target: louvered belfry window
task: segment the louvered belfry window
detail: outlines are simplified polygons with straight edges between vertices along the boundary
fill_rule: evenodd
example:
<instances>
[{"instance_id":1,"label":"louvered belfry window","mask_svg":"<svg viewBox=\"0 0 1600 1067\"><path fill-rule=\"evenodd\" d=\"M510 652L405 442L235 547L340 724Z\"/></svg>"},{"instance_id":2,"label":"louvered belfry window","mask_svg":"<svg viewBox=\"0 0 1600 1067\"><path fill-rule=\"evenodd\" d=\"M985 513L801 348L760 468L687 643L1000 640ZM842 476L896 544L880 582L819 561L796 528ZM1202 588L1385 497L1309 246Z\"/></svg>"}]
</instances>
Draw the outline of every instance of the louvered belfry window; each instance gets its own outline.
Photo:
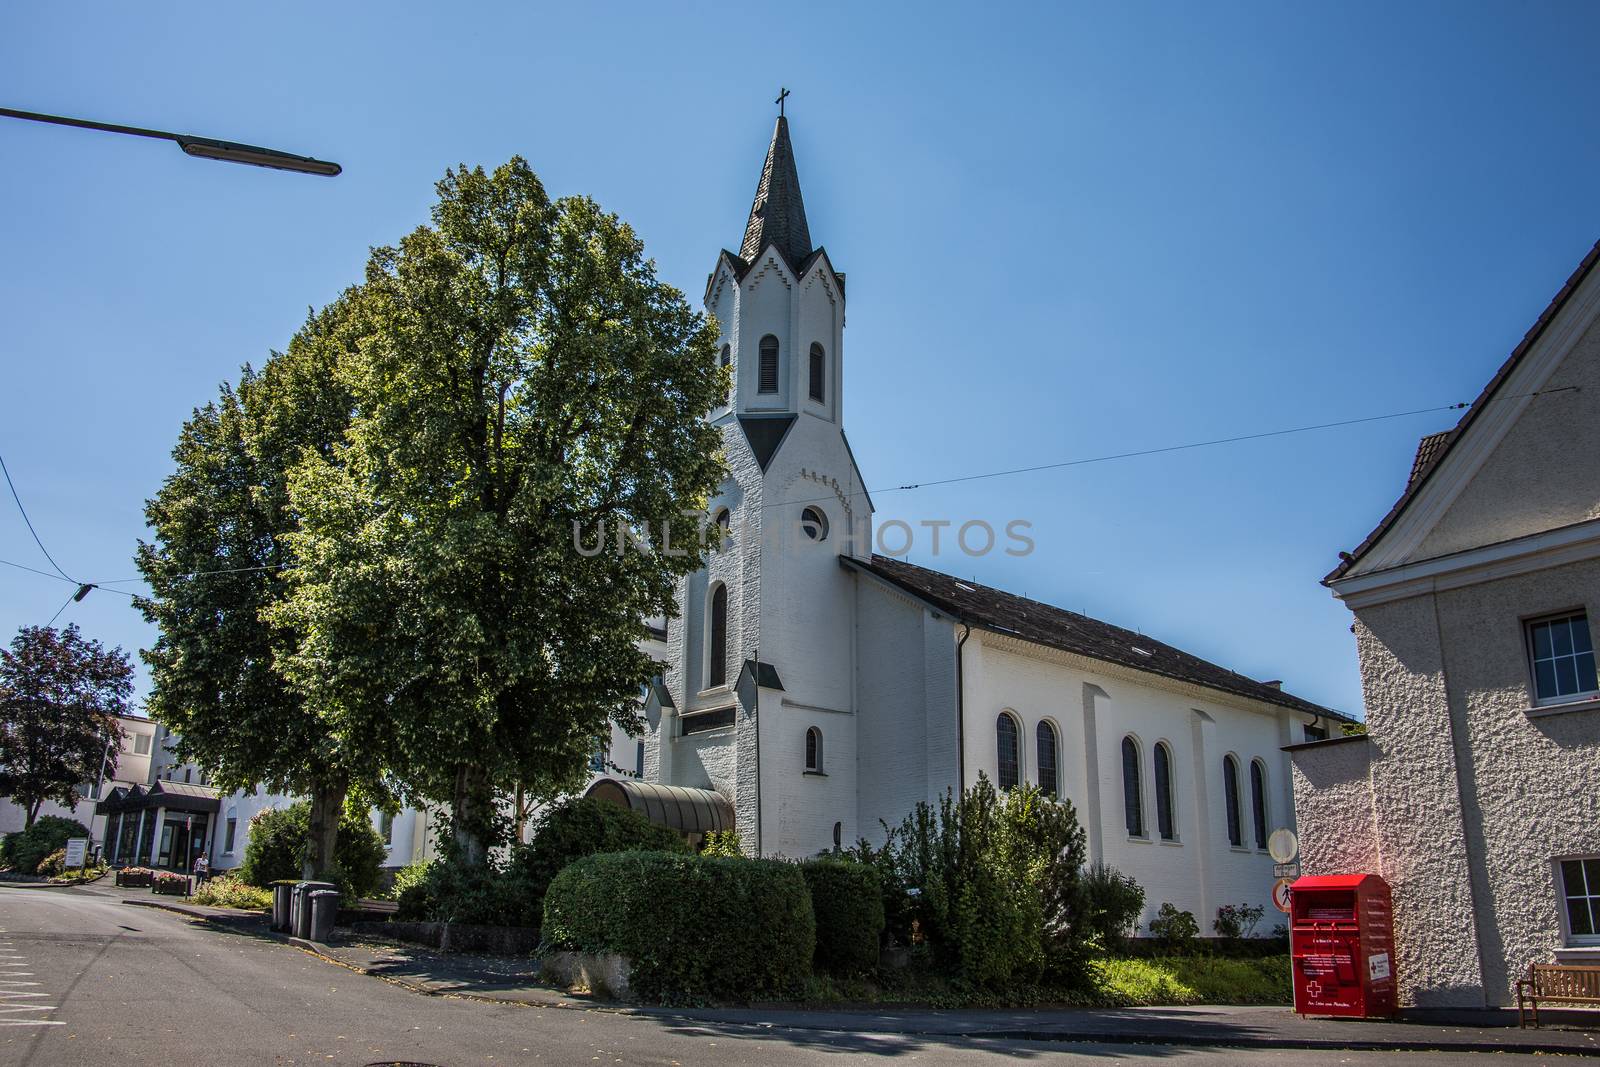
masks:
<instances>
[{"instance_id":1,"label":"louvered belfry window","mask_svg":"<svg viewBox=\"0 0 1600 1067\"><path fill-rule=\"evenodd\" d=\"M810 348L809 357L809 394L811 399L822 403L825 399L825 353L823 347L818 343L813 343Z\"/></svg>"},{"instance_id":2,"label":"louvered belfry window","mask_svg":"<svg viewBox=\"0 0 1600 1067\"><path fill-rule=\"evenodd\" d=\"M776 337L770 334L763 337L759 344L759 369L758 392L764 394L777 393L779 388L779 343Z\"/></svg>"}]
</instances>

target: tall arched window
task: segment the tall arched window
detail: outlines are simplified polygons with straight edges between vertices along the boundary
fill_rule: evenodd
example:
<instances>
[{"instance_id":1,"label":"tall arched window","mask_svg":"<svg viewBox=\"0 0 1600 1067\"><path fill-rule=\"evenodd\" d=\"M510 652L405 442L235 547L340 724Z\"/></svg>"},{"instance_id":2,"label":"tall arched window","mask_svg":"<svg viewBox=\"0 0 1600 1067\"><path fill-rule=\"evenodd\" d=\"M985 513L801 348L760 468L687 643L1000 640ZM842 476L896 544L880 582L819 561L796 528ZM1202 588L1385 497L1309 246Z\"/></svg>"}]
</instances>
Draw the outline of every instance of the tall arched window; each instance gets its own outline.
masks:
<instances>
[{"instance_id":1,"label":"tall arched window","mask_svg":"<svg viewBox=\"0 0 1600 1067\"><path fill-rule=\"evenodd\" d=\"M997 717L996 728L997 752L997 776L999 788L1003 791L1015 788L1018 784L1020 759L1019 744L1019 732L1016 720L1009 713L1002 713Z\"/></svg>"},{"instance_id":2,"label":"tall arched window","mask_svg":"<svg viewBox=\"0 0 1600 1067\"><path fill-rule=\"evenodd\" d=\"M810 346L809 355L809 395L812 400L820 402L825 401L825 352L820 343L814 343Z\"/></svg>"},{"instance_id":3,"label":"tall arched window","mask_svg":"<svg viewBox=\"0 0 1600 1067\"><path fill-rule=\"evenodd\" d=\"M729 509L723 507L717 513L714 519L714 547L718 550L725 549L730 544L731 516Z\"/></svg>"},{"instance_id":4,"label":"tall arched window","mask_svg":"<svg viewBox=\"0 0 1600 1067\"><path fill-rule=\"evenodd\" d=\"M726 631L727 597L726 586L719 584L711 597L708 625L709 662L707 688L726 684L726 666L727 652Z\"/></svg>"},{"instance_id":5,"label":"tall arched window","mask_svg":"<svg viewBox=\"0 0 1600 1067\"><path fill-rule=\"evenodd\" d=\"M759 343L758 392L765 394L779 392L779 340L773 335L768 334L762 337Z\"/></svg>"},{"instance_id":6,"label":"tall arched window","mask_svg":"<svg viewBox=\"0 0 1600 1067\"><path fill-rule=\"evenodd\" d=\"M1154 766L1158 832L1161 839L1167 841L1176 840L1172 780L1172 760L1169 746L1164 742L1158 742L1154 748Z\"/></svg>"},{"instance_id":7,"label":"tall arched window","mask_svg":"<svg viewBox=\"0 0 1600 1067\"><path fill-rule=\"evenodd\" d=\"M1240 848L1243 844L1240 805L1238 763L1232 755L1226 755L1224 759L1223 771L1228 839L1231 846Z\"/></svg>"},{"instance_id":8,"label":"tall arched window","mask_svg":"<svg viewBox=\"0 0 1600 1067\"><path fill-rule=\"evenodd\" d=\"M1036 727L1037 764L1040 790L1047 796L1054 798L1059 796L1059 788L1057 768L1058 762L1058 747L1056 731L1052 724L1042 720Z\"/></svg>"},{"instance_id":9,"label":"tall arched window","mask_svg":"<svg viewBox=\"0 0 1600 1067\"><path fill-rule=\"evenodd\" d=\"M1143 837L1145 833L1142 804L1142 788L1138 745L1130 735L1123 739L1121 747L1125 814L1125 821L1128 834L1133 837Z\"/></svg>"},{"instance_id":10,"label":"tall arched window","mask_svg":"<svg viewBox=\"0 0 1600 1067\"><path fill-rule=\"evenodd\" d=\"M721 368L726 368L730 366L731 362L731 346L725 342L720 349L719 361ZM732 387L730 383L730 398L732 394Z\"/></svg>"},{"instance_id":11,"label":"tall arched window","mask_svg":"<svg viewBox=\"0 0 1600 1067\"><path fill-rule=\"evenodd\" d=\"M1268 817L1266 779L1266 770L1263 763L1258 759L1251 762L1251 798L1255 846L1259 849L1266 849L1268 840Z\"/></svg>"},{"instance_id":12,"label":"tall arched window","mask_svg":"<svg viewBox=\"0 0 1600 1067\"><path fill-rule=\"evenodd\" d=\"M821 773L823 769L823 745L821 731L814 726L807 729L805 740L805 770L814 773Z\"/></svg>"}]
</instances>

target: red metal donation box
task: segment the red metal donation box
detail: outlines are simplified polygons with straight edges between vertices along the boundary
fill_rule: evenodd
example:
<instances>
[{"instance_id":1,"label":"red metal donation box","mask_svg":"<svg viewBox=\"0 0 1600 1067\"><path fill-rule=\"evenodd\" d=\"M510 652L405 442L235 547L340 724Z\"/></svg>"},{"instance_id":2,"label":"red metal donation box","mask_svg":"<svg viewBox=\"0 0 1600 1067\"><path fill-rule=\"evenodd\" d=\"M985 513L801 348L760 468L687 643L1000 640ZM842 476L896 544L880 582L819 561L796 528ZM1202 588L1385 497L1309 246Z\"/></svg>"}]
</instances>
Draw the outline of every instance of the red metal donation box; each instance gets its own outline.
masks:
<instances>
[{"instance_id":1,"label":"red metal donation box","mask_svg":"<svg viewBox=\"0 0 1600 1067\"><path fill-rule=\"evenodd\" d=\"M1391 895L1388 884L1375 874L1300 877L1291 887L1291 949L1295 1010L1303 1014L1358 1017L1393 1017L1397 1009Z\"/></svg>"}]
</instances>

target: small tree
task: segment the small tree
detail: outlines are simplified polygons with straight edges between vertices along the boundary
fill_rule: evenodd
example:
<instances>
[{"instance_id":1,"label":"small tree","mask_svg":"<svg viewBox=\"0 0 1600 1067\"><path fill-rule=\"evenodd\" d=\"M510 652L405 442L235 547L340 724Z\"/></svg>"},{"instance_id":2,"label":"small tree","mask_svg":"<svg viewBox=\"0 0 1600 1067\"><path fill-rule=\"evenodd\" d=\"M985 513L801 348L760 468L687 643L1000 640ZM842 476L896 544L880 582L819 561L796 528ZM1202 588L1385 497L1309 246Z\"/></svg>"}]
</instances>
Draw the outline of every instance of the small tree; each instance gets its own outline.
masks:
<instances>
[{"instance_id":1,"label":"small tree","mask_svg":"<svg viewBox=\"0 0 1600 1067\"><path fill-rule=\"evenodd\" d=\"M1199 926L1192 912L1180 909L1170 902L1164 902L1149 923L1150 934L1168 951L1181 953L1192 949L1199 934Z\"/></svg>"},{"instance_id":2,"label":"small tree","mask_svg":"<svg viewBox=\"0 0 1600 1067\"><path fill-rule=\"evenodd\" d=\"M115 771L122 734L116 716L125 712L132 685L132 664L120 648L106 649L97 641L84 639L74 624L60 631L47 627L22 627L8 649L0 650L0 795L14 800L24 811L25 827L32 827L41 805L49 799L71 809L80 800L84 783L95 783Z\"/></svg>"},{"instance_id":3,"label":"small tree","mask_svg":"<svg viewBox=\"0 0 1600 1067\"><path fill-rule=\"evenodd\" d=\"M1136 927L1145 904L1145 891L1133 877L1104 864L1095 864L1088 868L1083 877L1083 890L1080 907L1074 923L1075 930L1081 939L1102 951L1113 951Z\"/></svg>"},{"instance_id":4,"label":"small tree","mask_svg":"<svg viewBox=\"0 0 1600 1067\"><path fill-rule=\"evenodd\" d=\"M252 818L239 876L245 883L265 888L275 880L301 877L306 851L312 846L309 831L311 805L305 800L283 809L263 809ZM387 849L365 810L352 803L342 810L335 854L327 869L327 880L340 884L342 889L357 896L369 895L376 887Z\"/></svg>"}]
</instances>

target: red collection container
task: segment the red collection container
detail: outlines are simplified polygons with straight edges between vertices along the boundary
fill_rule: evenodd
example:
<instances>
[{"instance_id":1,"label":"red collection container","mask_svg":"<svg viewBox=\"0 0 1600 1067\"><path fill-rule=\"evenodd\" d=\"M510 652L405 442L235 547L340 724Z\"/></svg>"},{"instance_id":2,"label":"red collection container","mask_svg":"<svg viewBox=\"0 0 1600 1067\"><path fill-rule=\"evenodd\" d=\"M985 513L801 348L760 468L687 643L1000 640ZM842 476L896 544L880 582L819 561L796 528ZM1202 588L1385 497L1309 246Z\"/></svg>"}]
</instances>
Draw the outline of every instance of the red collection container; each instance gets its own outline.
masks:
<instances>
[{"instance_id":1,"label":"red collection container","mask_svg":"<svg viewBox=\"0 0 1600 1067\"><path fill-rule=\"evenodd\" d=\"M1397 1011L1391 892L1385 880L1374 874L1303 876L1291 885L1291 948L1295 1010L1301 1014L1353 1017L1392 1017Z\"/></svg>"}]
</instances>

